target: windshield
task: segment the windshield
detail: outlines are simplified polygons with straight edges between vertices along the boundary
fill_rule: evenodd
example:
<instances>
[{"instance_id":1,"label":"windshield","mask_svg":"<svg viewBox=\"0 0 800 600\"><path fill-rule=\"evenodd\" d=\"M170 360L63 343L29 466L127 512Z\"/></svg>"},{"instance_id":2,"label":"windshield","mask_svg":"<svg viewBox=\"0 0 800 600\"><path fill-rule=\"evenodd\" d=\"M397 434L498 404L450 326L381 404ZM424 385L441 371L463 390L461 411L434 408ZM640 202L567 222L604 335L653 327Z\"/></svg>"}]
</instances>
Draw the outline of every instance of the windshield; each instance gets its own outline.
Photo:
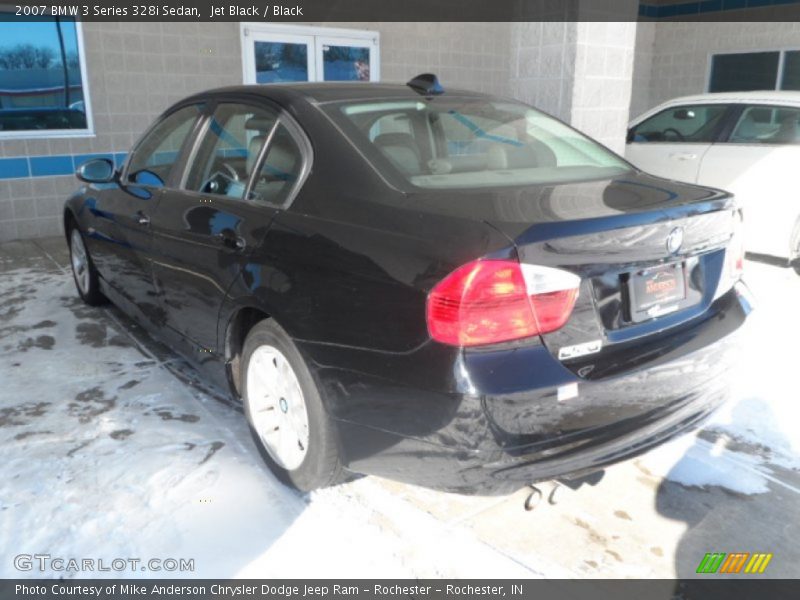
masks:
<instances>
[{"instance_id":1,"label":"windshield","mask_svg":"<svg viewBox=\"0 0 800 600\"><path fill-rule=\"evenodd\" d=\"M330 104L324 107L368 157L375 156L376 149L386 161L372 161L380 171L387 163L415 186L433 188L495 187L577 181L617 176L630 170L630 165L602 146L553 118L522 104L471 98L436 98L428 101L377 101Z\"/></svg>"}]
</instances>

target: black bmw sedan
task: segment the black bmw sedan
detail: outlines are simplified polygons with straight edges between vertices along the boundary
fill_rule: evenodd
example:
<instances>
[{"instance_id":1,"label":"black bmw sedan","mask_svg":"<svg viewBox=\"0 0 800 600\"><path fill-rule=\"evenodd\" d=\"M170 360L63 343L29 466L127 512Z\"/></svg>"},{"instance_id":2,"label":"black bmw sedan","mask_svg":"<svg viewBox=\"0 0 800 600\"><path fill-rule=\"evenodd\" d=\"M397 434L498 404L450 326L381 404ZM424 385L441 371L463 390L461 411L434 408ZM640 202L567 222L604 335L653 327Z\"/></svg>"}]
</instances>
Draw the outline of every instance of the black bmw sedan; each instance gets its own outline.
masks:
<instances>
[{"instance_id":1,"label":"black bmw sedan","mask_svg":"<svg viewBox=\"0 0 800 600\"><path fill-rule=\"evenodd\" d=\"M256 442L269 468L283 481L305 491L332 484L351 472L367 473L451 491L501 493L540 480L580 477L646 450L699 423L726 398L736 334L752 307L742 277L741 215L729 193L648 176L586 136L527 105L487 95L442 89L433 77L422 76L405 85L315 84L230 87L192 96L167 110L138 142L119 171L104 158L83 164L76 175L86 184L65 203L64 222L78 294L90 305L110 299L241 401Z\"/></svg>"}]
</instances>

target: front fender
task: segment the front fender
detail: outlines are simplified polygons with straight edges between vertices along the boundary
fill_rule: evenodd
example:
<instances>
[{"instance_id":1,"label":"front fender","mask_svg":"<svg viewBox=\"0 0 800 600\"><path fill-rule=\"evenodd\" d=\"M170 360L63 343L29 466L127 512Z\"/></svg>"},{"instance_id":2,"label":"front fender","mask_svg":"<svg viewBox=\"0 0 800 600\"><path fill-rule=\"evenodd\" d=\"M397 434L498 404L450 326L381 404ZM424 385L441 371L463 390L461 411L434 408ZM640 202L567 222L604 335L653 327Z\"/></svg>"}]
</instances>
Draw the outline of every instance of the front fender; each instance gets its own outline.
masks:
<instances>
[{"instance_id":1,"label":"front fender","mask_svg":"<svg viewBox=\"0 0 800 600\"><path fill-rule=\"evenodd\" d=\"M62 216L62 223L65 236L68 234L67 229L68 222L71 219L78 223L81 228L85 231L85 224L81 218L83 205L83 191L79 190L70 195L65 201L64 204Z\"/></svg>"}]
</instances>

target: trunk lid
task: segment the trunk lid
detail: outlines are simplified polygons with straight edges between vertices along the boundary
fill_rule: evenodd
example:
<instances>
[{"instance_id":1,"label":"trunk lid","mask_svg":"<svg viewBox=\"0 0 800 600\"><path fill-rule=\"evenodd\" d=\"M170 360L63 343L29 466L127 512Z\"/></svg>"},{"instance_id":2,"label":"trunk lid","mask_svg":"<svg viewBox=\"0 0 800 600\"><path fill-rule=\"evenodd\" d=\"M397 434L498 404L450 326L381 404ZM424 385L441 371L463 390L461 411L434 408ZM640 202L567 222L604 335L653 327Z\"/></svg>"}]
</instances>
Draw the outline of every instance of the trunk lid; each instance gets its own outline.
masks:
<instances>
[{"instance_id":1,"label":"trunk lid","mask_svg":"<svg viewBox=\"0 0 800 600\"><path fill-rule=\"evenodd\" d=\"M634 366L626 349L634 347L643 364L668 351L661 339L715 313L713 303L732 286L735 280L726 276L726 251L736 226L738 209L732 195L720 190L662 179L632 170L618 178L547 185L485 189L439 190L408 194L404 208L482 222L505 235L522 263L564 269L582 278L577 301L568 322L561 329L541 336L546 348L572 372L589 380L611 375ZM648 281L653 289L674 284L674 294L666 294L661 298L647 293ZM667 239L678 228L683 237L677 250L667 248ZM506 256L505 250L498 250L497 257Z\"/></svg>"},{"instance_id":2,"label":"trunk lid","mask_svg":"<svg viewBox=\"0 0 800 600\"><path fill-rule=\"evenodd\" d=\"M726 271L726 250L738 218L732 196L724 192L633 174L622 179L555 186L540 191L534 202L515 205L520 217L539 216L539 220L493 218L487 221L514 241L521 262L564 269L582 277L579 296L569 321L559 330L541 336L546 348L569 369L584 378L600 378L631 367L630 361L615 360L621 351L636 343L641 348L646 361L648 339L655 341L667 330L677 330L691 322L710 315L713 302L733 285ZM652 353L663 351L663 344L653 344Z\"/></svg>"}]
</instances>

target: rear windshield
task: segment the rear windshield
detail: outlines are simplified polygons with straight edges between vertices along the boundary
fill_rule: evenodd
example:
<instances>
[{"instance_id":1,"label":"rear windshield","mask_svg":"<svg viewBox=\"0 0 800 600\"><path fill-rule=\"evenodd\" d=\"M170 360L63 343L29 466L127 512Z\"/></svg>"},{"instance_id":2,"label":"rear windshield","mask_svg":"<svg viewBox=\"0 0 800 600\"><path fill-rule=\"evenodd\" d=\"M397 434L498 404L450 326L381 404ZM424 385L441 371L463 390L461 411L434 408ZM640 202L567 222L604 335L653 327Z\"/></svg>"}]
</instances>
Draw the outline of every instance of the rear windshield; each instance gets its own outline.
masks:
<instances>
[{"instance_id":1,"label":"rear windshield","mask_svg":"<svg viewBox=\"0 0 800 600\"><path fill-rule=\"evenodd\" d=\"M372 162L379 170L389 165L415 186L426 188L459 188L496 187L589 180L616 176L630 170L630 166L610 151L555 119L524 105L511 102L469 98L440 98L424 101L377 101L328 104L325 109L369 158L377 153L387 160Z\"/></svg>"}]
</instances>

